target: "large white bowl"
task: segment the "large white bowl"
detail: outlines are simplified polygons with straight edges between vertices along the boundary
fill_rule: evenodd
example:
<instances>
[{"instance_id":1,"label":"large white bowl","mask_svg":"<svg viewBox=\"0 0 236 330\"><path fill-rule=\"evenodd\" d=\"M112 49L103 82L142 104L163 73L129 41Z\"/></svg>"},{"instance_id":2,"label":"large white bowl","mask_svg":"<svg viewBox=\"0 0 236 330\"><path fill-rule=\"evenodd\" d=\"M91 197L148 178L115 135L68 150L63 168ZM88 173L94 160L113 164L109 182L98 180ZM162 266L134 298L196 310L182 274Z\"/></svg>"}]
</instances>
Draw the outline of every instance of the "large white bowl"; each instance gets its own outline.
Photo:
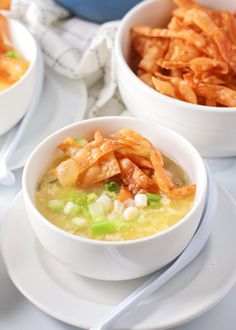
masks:
<instances>
[{"instance_id":1,"label":"large white bowl","mask_svg":"<svg viewBox=\"0 0 236 330\"><path fill-rule=\"evenodd\" d=\"M32 98L33 92L35 86L36 78L37 47L36 43L34 39L30 33L22 24L17 21L13 19L9 19L9 26L12 38L13 47L26 59L30 62L30 66L24 76L12 86L1 93L0 94L0 136L6 132L11 128L23 117L26 112Z\"/></svg>"},{"instance_id":2,"label":"large white bowl","mask_svg":"<svg viewBox=\"0 0 236 330\"><path fill-rule=\"evenodd\" d=\"M26 209L30 222L35 233L41 243L49 253L75 272L93 278L105 280L124 280L139 277L150 273L164 266L174 259L184 249L191 239L198 225L204 205L207 186L206 170L200 155L190 143L176 133L162 126L133 118L117 117L104 117L80 122L64 128L51 135L45 140L33 151L26 164L23 175L23 191ZM182 166L193 182L197 183L197 189L194 204L191 210L184 218L171 228L165 231L146 238L129 241L113 242L95 240L84 238L68 233L57 227L44 218L35 207L35 193L41 177L50 166L55 158L57 145L68 136L75 136L86 137L91 135L99 127L104 133L109 134L123 128L130 128L135 130L150 139L156 147L171 157Z\"/></svg>"},{"instance_id":3,"label":"large white bowl","mask_svg":"<svg viewBox=\"0 0 236 330\"><path fill-rule=\"evenodd\" d=\"M171 12L175 6L173 0L148 0L134 7L122 20L117 33L115 45L115 49L118 83L119 89L124 102L129 110L136 116L158 121L160 123L173 129L191 141L204 157L223 157L236 155L236 131L235 127L236 119L236 108L214 107L195 105L163 95L149 87L136 76L129 67L128 63L130 48L130 28L138 24L143 24L160 27L165 27L171 16ZM228 0L214 1L216 0L205 0L199 2L210 7L219 9L236 10L236 5L234 1Z\"/></svg>"}]
</instances>

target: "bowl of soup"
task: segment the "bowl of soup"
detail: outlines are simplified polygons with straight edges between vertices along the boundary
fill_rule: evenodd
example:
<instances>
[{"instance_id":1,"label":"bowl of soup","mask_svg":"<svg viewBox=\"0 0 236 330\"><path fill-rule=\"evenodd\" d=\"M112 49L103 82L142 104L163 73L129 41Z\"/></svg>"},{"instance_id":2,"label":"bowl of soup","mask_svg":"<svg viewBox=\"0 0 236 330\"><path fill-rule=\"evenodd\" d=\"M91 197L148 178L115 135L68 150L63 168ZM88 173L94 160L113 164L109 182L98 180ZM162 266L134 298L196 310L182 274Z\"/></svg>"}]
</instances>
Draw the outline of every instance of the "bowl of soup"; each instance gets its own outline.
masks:
<instances>
[{"instance_id":1,"label":"bowl of soup","mask_svg":"<svg viewBox=\"0 0 236 330\"><path fill-rule=\"evenodd\" d=\"M31 33L19 22L13 19L7 18L9 27L9 31L11 35L11 42L5 40L1 34L0 37L0 114L0 136L6 132L11 128L23 117L27 110L31 101L37 76L36 68L37 56L37 45Z\"/></svg>"},{"instance_id":2,"label":"bowl of soup","mask_svg":"<svg viewBox=\"0 0 236 330\"><path fill-rule=\"evenodd\" d=\"M23 189L25 204L31 226L42 246L53 256L74 272L92 278L106 280L124 280L140 277L153 272L165 266L180 254L192 238L199 223L204 205L207 186L207 179L205 167L200 155L190 143L176 133L160 125L125 117L105 117L83 121L64 128L51 135L34 150L26 164L23 176Z\"/></svg>"}]
</instances>

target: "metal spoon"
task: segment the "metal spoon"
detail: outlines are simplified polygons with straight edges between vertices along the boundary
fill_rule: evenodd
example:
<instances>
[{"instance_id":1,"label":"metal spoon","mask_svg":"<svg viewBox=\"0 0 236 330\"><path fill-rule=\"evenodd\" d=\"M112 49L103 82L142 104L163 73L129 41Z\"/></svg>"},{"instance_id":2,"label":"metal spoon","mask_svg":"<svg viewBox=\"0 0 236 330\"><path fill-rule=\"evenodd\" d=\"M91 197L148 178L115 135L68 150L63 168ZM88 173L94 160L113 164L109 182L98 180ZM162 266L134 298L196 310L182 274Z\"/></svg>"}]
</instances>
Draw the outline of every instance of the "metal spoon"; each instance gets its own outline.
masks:
<instances>
[{"instance_id":1,"label":"metal spoon","mask_svg":"<svg viewBox=\"0 0 236 330\"><path fill-rule=\"evenodd\" d=\"M179 257L171 264L169 268L160 275L155 273L137 289L125 299L109 313L89 329L92 330L111 330L114 323L118 320L125 314L129 312L142 301L167 282L183 269L196 258L206 244L214 224L214 215L217 204L217 186L207 166L208 178L208 196L199 227L191 241Z\"/></svg>"},{"instance_id":2,"label":"metal spoon","mask_svg":"<svg viewBox=\"0 0 236 330\"><path fill-rule=\"evenodd\" d=\"M25 130L31 119L34 112L38 105L43 85L44 75L44 64L41 52L38 46L37 70L37 78L35 86L34 94L33 94L31 103L28 110L26 114L19 124L12 128L7 137L0 151L0 184L7 185L12 185L15 181L15 177L13 173L9 170L7 166L7 162L12 154L15 150Z\"/></svg>"}]
</instances>

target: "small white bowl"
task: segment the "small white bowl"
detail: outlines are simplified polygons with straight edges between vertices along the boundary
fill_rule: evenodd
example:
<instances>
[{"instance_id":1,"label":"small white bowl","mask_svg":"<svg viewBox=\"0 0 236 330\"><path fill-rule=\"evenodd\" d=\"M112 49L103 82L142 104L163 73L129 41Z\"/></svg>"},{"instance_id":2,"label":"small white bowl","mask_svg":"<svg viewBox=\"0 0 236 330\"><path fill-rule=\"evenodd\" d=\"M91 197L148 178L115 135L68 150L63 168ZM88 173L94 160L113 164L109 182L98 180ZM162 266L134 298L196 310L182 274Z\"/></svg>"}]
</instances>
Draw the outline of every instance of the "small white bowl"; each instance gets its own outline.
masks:
<instances>
[{"instance_id":1,"label":"small white bowl","mask_svg":"<svg viewBox=\"0 0 236 330\"><path fill-rule=\"evenodd\" d=\"M118 84L120 92L124 102L129 110L136 116L156 121L175 130L192 142L202 155L206 157L227 157L236 155L236 131L235 127L236 119L236 107L231 108L221 107L214 107L195 105L163 95L151 88L139 79L130 68L128 63L130 48L130 30L134 25L142 24L159 27L166 27L171 15L172 10L175 6L173 0L149 0L142 2L131 10L122 20L116 36L115 49L117 72ZM234 2L230 0L223 1L205 0L200 2L204 5L217 9L236 10L236 6Z\"/></svg>"},{"instance_id":2,"label":"small white bowl","mask_svg":"<svg viewBox=\"0 0 236 330\"><path fill-rule=\"evenodd\" d=\"M199 223L205 201L207 185L207 177L205 167L200 155L189 142L176 133L162 126L133 118L119 117L105 117L83 121L64 128L51 135L36 148L29 158L24 169L23 178L23 191L26 209L30 222L35 233L44 248L53 256L74 272L92 278L104 280L125 280L143 276L161 268L171 261L182 252L191 239ZM188 214L175 225L167 230L145 238L129 241L112 242L95 240L79 237L64 231L53 224L43 217L35 207L35 194L39 180L52 163L55 157L57 145L68 136L74 136L87 137L98 128L107 135L123 128L130 128L142 134L152 141L155 146L175 160L188 174L192 182L197 183L197 189L193 207Z\"/></svg>"},{"instance_id":3,"label":"small white bowl","mask_svg":"<svg viewBox=\"0 0 236 330\"><path fill-rule=\"evenodd\" d=\"M37 52L37 45L33 37L30 33L22 24L17 21L13 19L9 19L9 26L12 38L12 46L26 59L30 62L29 68L23 77L13 85L1 93L0 94L0 136L6 132L10 129L23 117L26 112L31 101L34 89L37 76L36 74Z\"/></svg>"}]
</instances>

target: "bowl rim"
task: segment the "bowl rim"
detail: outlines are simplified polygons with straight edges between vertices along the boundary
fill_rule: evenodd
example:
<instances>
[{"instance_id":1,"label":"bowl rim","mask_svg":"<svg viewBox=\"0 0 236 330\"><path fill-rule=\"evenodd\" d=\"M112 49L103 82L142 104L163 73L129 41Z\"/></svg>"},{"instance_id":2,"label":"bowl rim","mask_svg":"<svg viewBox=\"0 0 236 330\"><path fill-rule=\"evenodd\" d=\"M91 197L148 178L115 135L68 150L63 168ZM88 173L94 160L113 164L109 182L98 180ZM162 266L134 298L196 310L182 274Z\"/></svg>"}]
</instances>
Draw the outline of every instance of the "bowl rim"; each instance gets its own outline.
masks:
<instances>
[{"instance_id":1,"label":"bowl rim","mask_svg":"<svg viewBox=\"0 0 236 330\"><path fill-rule=\"evenodd\" d=\"M122 49L122 39L124 31L123 31L126 24L129 20L135 16L137 12L138 12L144 8L148 8L152 3L158 3L164 0L146 0L136 5L128 11L126 15L122 18L117 31L115 39L115 51L116 59L123 68L126 71L133 83L137 84L141 88L146 91L149 95L155 97L160 98L162 102L170 103L174 105L178 105L178 109L175 109L175 111L182 111L181 107L184 108L188 108L188 111L203 112L201 111L216 113L231 113L236 112L236 107L227 107L219 106L221 107L210 106L195 104L170 97L159 92L153 89L146 84L139 78L136 75L131 69L124 57Z\"/></svg>"},{"instance_id":2,"label":"bowl rim","mask_svg":"<svg viewBox=\"0 0 236 330\"><path fill-rule=\"evenodd\" d=\"M35 56L32 61L29 61L30 64L27 70L23 76L12 85L0 93L0 97L6 94L11 92L14 88L18 88L17 87L22 81L26 79L33 69L34 66L37 61L38 53L38 48L37 43L33 36L29 31L22 23L15 19L8 16L7 19L9 20L10 24L11 25L15 25L19 27L23 30L26 35L27 33L29 37L32 41L34 45L35 51ZM14 45L13 46L14 48Z\"/></svg>"},{"instance_id":3,"label":"bowl rim","mask_svg":"<svg viewBox=\"0 0 236 330\"><path fill-rule=\"evenodd\" d=\"M104 121L108 122L116 120L126 120L144 124L144 121L136 118L130 117L107 116L105 117L101 117L89 119L74 123L56 131L43 140L34 150L29 157L24 168L22 182L22 187L24 196L25 204L29 204L30 207L37 219L36 221L40 221L57 233L70 239L81 242L94 245L111 246L122 246L139 244L145 243L160 237L164 237L175 230L189 220L200 207L203 211L204 203L202 206L202 201L205 203L208 182L206 169L202 158L194 146L186 139L174 131L160 124L155 123L154 125L160 127L173 136L173 140L178 139L191 151L192 157L197 159L200 166L199 171L201 171L203 185L197 188L199 191L197 198L195 197L193 204L188 213L175 224L167 229L146 237L131 240L119 241L107 241L81 237L68 232L58 227L45 218L37 209L29 194L27 186L30 178L29 173L31 162L36 154L40 151L40 149L52 139L64 132L78 126L79 127L91 122L101 123L100 122Z\"/></svg>"}]
</instances>

